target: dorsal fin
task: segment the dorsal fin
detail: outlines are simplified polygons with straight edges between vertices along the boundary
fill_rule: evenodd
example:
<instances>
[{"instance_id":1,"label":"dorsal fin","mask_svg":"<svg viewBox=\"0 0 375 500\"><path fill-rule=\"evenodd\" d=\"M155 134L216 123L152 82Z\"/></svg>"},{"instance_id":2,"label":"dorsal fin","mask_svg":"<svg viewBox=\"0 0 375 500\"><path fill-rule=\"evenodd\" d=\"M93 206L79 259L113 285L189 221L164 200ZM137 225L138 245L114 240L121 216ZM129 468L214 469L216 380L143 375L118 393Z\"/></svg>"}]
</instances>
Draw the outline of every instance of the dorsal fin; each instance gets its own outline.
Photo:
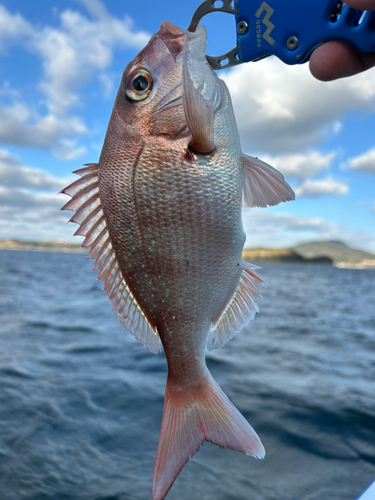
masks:
<instances>
[{"instance_id":1,"label":"dorsal fin","mask_svg":"<svg viewBox=\"0 0 375 500\"><path fill-rule=\"evenodd\" d=\"M269 285L253 271L259 267L249 263L242 262L243 269L238 287L232 299L229 303L217 322L212 327L207 343L206 350L211 350L219 348L225 344L249 323L260 309L255 301L257 296L261 296L260 290Z\"/></svg>"},{"instance_id":2,"label":"dorsal fin","mask_svg":"<svg viewBox=\"0 0 375 500\"><path fill-rule=\"evenodd\" d=\"M83 247L89 248L88 258L96 259L93 268L98 271L98 278L104 282L103 289L108 292L114 310L124 326L145 348L154 353L159 351L160 340L156 329L152 327L128 286L122 275L110 237L101 205L98 184L98 164L88 164L85 168L75 171L81 178L71 184L60 192L67 194L73 198L61 208L64 210L73 210L75 213L69 221L79 224L79 228L74 234L84 236Z\"/></svg>"}]
</instances>

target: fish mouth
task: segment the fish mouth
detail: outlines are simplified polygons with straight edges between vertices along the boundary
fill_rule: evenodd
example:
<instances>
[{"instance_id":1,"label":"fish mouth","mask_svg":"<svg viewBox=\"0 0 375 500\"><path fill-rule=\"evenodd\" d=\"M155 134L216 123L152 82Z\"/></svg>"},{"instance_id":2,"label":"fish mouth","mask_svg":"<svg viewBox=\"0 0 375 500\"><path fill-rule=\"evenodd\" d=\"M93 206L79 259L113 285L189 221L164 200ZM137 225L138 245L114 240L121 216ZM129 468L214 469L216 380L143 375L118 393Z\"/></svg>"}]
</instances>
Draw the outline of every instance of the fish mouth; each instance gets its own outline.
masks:
<instances>
[{"instance_id":1,"label":"fish mouth","mask_svg":"<svg viewBox=\"0 0 375 500\"><path fill-rule=\"evenodd\" d=\"M159 38L166 46L173 58L176 60L181 53L185 42L185 31L176 26L168 21L163 21L157 33L157 35Z\"/></svg>"}]
</instances>

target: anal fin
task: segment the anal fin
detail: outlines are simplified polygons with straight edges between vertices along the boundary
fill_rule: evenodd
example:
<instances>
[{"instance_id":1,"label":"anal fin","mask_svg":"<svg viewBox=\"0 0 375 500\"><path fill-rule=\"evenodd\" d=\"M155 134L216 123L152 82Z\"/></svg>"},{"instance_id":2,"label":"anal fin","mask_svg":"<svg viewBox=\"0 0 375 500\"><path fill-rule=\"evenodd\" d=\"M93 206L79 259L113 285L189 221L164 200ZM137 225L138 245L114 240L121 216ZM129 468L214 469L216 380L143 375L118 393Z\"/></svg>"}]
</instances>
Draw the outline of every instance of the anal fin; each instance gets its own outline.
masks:
<instances>
[{"instance_id":1,"label":"anal fin","mask_svg":"<svg viewBox=\"0 0 375 500\"><path fill-rule=\"evenodd\" d=\"M238 287L232 299L227 306L217 322L213 325L207 343L206 349L211 350L219 348L225 344L248 324L254 318L256 313L259 312L259 308L255 300L257 296L261 296L261 289L269 286L264 280L259 277L255 271L259 267L252 264L243 262L243 269Z\"/></svg>"}]
</instances>

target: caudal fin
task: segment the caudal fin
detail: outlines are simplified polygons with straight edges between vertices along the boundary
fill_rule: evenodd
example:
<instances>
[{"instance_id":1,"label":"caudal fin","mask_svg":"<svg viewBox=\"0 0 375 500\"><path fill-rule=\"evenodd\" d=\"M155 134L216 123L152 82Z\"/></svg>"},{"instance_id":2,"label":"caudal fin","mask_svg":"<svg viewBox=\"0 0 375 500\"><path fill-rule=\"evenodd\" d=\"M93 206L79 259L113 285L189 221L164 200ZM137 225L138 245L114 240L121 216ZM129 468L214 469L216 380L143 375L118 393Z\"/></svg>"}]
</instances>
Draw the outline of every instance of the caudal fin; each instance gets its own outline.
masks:
<instances>
[{"instance_id":1,"label":"caudal fin","mask_svg":"<svg viewBox=\"0 0 375 500\"><path fill-rule=\"evenodd\" d=\"M226 446L257 458L263 458L265 454L264 448L259 438L251 426L234 406L208 372L198 385L185 387L177 386L168 378L166 390L161 431L154 470L153 483L153 500L163 500L183 467L199 448L205 440L222 447Z\"/></svg>"}]
</instances>

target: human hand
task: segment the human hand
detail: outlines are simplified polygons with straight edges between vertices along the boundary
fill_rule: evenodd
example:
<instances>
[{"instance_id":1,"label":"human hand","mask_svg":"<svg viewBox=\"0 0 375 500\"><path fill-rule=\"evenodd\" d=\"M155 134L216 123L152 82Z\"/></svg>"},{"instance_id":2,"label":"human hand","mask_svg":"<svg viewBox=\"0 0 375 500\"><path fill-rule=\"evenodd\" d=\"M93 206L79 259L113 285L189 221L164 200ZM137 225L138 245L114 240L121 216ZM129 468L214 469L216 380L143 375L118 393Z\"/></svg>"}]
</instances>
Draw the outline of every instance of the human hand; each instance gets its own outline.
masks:
<instances>
[{"instance_id":1,"label":"human hand","mask_svg":"<svg viewBox=\"0 0 375 500\"><path fill-rule=\"evenodd\" d=\"M362 53L346 42L333 40L325 43L316 48L311 55L310 60L310 70L313 76L319 80L326 81L351 76L375 66L375 52L369 53ZM370 10L375 11L375 0L345 0L345 3L350 7L361 10Z\"/></svg>"}]
</instances>

